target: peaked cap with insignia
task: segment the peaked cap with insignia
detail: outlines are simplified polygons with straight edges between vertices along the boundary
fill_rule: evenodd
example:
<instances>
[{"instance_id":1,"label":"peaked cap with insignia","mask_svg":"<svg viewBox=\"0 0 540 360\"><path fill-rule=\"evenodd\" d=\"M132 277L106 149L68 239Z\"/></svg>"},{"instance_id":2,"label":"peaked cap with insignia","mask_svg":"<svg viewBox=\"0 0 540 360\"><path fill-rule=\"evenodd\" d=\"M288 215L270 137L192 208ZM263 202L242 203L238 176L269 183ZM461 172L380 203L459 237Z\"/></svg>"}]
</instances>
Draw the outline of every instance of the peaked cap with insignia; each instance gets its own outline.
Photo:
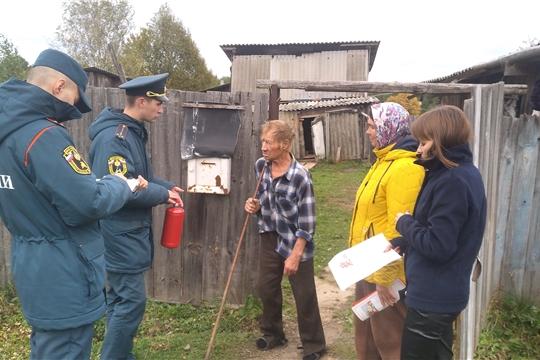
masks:
<instances>
[{"instance_id":1,"label":"peaked cap with insignia","mask_svg":"<svg viewBox=\"0 0 540 360\"><path fill-rule=\"evenodd\" d=\"M169 100L166 96L166 89L165 84L167 79L169 75L168 73L160 74L159 75L145 76L138 77L127 82L118 87L125 90L127 96L144 96L166 102Z\"/></svg>"}]
</instances>

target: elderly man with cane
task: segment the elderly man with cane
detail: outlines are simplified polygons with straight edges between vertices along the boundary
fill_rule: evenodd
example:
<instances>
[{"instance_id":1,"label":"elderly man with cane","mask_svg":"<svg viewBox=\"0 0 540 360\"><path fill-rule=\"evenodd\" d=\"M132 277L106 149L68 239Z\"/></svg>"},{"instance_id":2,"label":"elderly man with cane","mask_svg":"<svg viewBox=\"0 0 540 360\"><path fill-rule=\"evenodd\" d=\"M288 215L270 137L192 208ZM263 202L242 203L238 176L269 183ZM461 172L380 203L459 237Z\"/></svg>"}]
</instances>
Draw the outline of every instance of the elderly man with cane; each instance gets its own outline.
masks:
<instances>
[{"instance_id":1,"label":"elderly man with cane","mask_svg":"<svg viewBox=\"0 0 540 360\"><path fill-rule=\"evenodd\" d=\"M257 160L255 167L256 174L262 178L257 197L246 200L245 209L248 213L257 214L260 235L259 276L259 292L263 306L263 314L260 326L262 336L255 342L258 350L268 350L287 343L283 328L282 313L282 299L281 282L284 274L288 276L296 303L299 331L304 355L302 360L318 360L326 348L325 338L320 315L314 278L313 258L315 249L313 236L315 231L315 200L311 175L305 167L298 163L290 151L294 134L292 130L283 120L272 120L263 125L261 139L263 157Z\"/></svg>"}]
</instances>

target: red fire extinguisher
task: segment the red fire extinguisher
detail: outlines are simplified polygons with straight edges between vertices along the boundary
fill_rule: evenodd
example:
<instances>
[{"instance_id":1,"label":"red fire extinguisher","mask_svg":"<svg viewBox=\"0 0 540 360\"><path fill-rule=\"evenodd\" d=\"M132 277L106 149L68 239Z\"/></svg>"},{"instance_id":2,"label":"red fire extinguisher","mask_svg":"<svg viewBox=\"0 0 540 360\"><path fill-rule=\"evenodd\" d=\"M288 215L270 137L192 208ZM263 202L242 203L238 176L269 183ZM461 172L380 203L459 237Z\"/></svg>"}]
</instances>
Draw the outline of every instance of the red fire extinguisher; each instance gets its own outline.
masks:
<instances>
[{"instance_id":1,"label":"red fire extinguisher","mask_svg":"<svg viewBox=\"0 0 540 360\"><path fill-rule=\"evenodd\" d=\"M184 217L184 210L177 203L175 205L166 209L161 241L161 245L167 248L173 249L179 246L181 237Z\"/></svg>"}]
</instances>

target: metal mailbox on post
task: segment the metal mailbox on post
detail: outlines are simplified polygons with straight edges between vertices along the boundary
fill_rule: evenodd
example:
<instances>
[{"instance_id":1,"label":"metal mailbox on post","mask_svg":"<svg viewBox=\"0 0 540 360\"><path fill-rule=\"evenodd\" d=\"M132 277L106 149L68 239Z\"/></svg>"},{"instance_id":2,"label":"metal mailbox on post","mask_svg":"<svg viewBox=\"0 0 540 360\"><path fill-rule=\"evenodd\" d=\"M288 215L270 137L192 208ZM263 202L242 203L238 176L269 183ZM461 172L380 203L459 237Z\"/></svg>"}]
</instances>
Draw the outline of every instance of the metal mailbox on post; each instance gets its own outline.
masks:
<instances>
[{"instance_id":1,"label":"metal mailbox on post","mask_svg":"<svg viewBox=\"0 0 540 360\"><path fill-rule=\"evenodd\" d=\"M182 151L181 156L183 160L188 160L187 191L193 193L204 193L228 195L230 191L231 177L231 161L237 141L240 124L240 110L244 110L243 106L216 104L187 103L182 105L186 108L184 119L185 123L182 138Z\"/></svg>"}]
</instances>

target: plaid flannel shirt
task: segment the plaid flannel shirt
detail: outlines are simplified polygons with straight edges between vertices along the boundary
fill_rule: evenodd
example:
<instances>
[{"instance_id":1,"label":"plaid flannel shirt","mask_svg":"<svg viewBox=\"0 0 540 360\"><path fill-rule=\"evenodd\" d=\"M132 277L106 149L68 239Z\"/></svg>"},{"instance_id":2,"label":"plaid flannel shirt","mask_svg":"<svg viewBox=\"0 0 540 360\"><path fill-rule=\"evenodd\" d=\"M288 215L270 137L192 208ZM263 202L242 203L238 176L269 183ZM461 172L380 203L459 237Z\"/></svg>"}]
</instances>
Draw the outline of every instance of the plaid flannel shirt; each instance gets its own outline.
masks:
<instances>
[{"instance_id":1,"label":"plaid flannel shirt","mask_svg":"<svg viewBox=\"0 0 540 360\"><path fill-rule=\"evenodd\" d=\"M305 261L313 258L315 249L313 237L315 230L315 201L311 173L303 166L297 162L291 153L292 162L288 170L280 177L272 180L271 171L271 163L262 158L258 159L255 166L255 171L258 179L265 163L263 178L259 187L257 197L260 201L261 207L258 214L259 233L275 231L278 233L278 243L275 250L286 259L291 253L298 237L304 238L307 242L300 261Z\"/></svg>"}]
</instances>

